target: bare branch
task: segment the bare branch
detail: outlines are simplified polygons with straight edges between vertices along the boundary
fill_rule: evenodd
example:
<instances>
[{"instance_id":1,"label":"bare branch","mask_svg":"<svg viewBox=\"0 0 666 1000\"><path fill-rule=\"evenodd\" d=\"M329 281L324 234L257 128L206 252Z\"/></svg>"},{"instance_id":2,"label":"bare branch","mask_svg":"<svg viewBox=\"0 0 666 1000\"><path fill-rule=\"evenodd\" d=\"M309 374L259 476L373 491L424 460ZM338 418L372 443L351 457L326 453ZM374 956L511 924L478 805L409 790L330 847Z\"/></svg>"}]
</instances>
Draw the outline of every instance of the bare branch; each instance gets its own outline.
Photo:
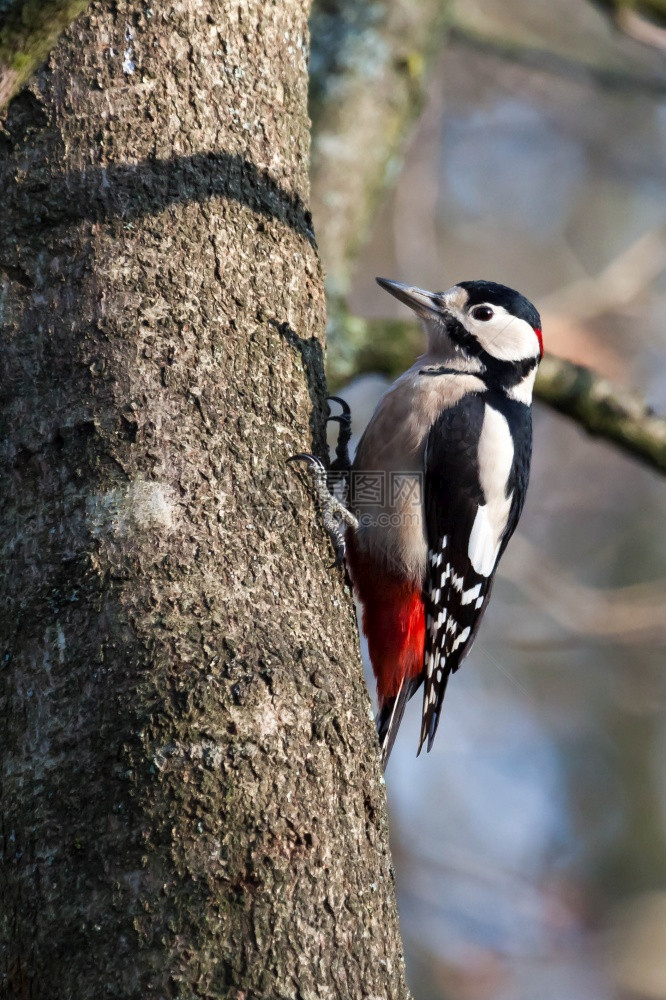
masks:
<instances>
[{"instance_id":1,"label":"bare branch","mask_svg":"<svg viewBox=\"0 0 666 1000\"><path fill-rule=\"evenodd\" d=\"M0 111L23 85L52 49L60 35L69 25L89 4L89 0L4 0L0 5Z\"/></svg>"},{"instance_id":2,"label":"bare branch","mask_svg":"<svg viewBox=\"0 0 666 1000\"><path fill-rule=\"evenodd\" d=\"M618 9L615 20L618 27L622 32L640 42L662 50L666 50L666 29L642 17L634 10L623 6Z\"/></svg>"},{"instance_id":3,"label":"bare branch","mask_svg":"<svg viewBox=\"0 0 666 1000\"><path fill-rule=\"evenodd\" d=\"M662 0L596 0L596 5L602 8L621 32L643 44L662 50L666 49L666 3Z\"/></svg>"},{"instance_id":4,"label":"bare branch","mask_svg":"<svg viewBox=\"0 0 666 1000\"><path fill-rule=\"evenodd\" d=\"M510 39L504 39L485 35L467 26L457 25L451 28L451 41L471 50L556 76L587 83L592 82L605 90L645 95L660 99L666 94L666 81L658 77L609 66L595 65L542 47L530 45Z\"/></svg>"},{"instance_id":5,"label":"bare branch","mask_svg":"<svg viewBox=\"0 0 666 1000\"><path fill-rule=\"evenodd\" d=\"M601 315L619 311L628 305L648 288L666 266L666 245L662 229L646 233L606 265L598 274L580 279L565 286L540 301L540 312L546 315L563 315L569 322L573 316L579 321L587 321Z\"/></svg>"},{"instance_id":6,"label":"bare branch","mask_svg":"<svg viewBox=\"0 0 666 1000\"><path fill-rule=\"evenodd\" d=\"M590 434L604 438L662 473L666 473L666 419L655 414L640 395L600 376L590 369L551 355L546 357L541 366L535 387L535 396L561 413L572 418Z\"/></svg>"}]
</instances>

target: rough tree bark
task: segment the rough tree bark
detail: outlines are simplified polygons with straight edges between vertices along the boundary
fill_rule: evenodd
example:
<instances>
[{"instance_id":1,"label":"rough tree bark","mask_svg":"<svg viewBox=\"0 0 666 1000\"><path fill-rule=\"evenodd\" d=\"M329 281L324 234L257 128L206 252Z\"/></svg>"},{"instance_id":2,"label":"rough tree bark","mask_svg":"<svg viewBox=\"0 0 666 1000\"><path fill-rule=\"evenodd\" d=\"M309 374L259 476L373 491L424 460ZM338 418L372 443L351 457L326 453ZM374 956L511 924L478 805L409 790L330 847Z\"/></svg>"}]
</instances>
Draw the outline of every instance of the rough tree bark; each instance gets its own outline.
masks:
<instances>
[{"instance_id":1,"label":"rough tree bark","mask_svg":"<svg viewBox=\"0 0 666 1000\"><path fill-rule=\"evenodd\" d=\"M323 288L307 207L306 0L176 0L148 6L139 0L96 3L69 29L30 87L12 100L0 131L0 275L2 470L0 477L0 674L1 830L0 996L36 1000L120 998L406 998L388 849L383 784L359 661L353 609L316 522L308 488L284 464L289 453L323 445Z\"/></svg>"}]
</instances>

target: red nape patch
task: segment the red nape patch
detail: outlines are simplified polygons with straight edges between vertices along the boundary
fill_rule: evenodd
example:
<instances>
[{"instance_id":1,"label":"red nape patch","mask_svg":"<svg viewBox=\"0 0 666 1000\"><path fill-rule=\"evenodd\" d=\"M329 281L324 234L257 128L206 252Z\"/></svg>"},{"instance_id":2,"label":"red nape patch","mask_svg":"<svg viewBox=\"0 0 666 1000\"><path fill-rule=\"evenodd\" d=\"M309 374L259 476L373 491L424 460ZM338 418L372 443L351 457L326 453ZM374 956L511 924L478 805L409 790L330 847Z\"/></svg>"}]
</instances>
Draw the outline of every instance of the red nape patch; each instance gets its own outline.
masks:
<instances>
[{"instance_id":1,"label":"red nape patch","mask_svg":"<svg viewBox=\"0 0 666 1000\"><path fill-rule=\"evenodd\" d=\"M403 677L411 678L419 675L423 669L425 634L425 616L421 586L391 574L365 554L360 554L348 537L347 559L355 591L363 607L362 629L367 638L370 657L377 682L377 689L380 705L387 699L397 696Z\"/></svg>"},{"instance_id":2,"label":"red nape patch","mask_svg":"<svg viewBox=\"0 0 666 1000\"><path fill-rule=\"evenodd\" d=\"M535 333L539 342L541 359L543 358L544 352L544 347L543 343L542 330L539 328L535 328Z\"/></svg>"}]
</instances>

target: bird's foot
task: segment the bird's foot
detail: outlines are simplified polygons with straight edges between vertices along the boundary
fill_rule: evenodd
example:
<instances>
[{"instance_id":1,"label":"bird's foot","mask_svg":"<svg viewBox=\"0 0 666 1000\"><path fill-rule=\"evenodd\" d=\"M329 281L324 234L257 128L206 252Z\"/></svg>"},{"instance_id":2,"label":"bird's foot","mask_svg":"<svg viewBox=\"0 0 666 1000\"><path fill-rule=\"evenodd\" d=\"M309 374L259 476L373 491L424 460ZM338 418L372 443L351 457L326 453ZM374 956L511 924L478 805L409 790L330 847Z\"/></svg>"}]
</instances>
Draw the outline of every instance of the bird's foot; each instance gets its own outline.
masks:
<instances>
[{"instance_id":1,"label":"bird's foot","mask_svg":"<svg viewBox=\"0 0 666 1000\"><path fill-rule=\"evenodd\" d=\"M316 494L321 511L324 526L331 539L336 557L336 566L344 565L346 548L345 541L346 527L358 528L358 520L330 490L328 484L328 472L321 460L310 454L300 453L290 457L287 461L305 461L308 465L308 470L312 478Z\"/></svg>"},{"instance_id":2,"label":"bird's foot","mask_svg":"<svg viewBox=\"0 0 666 1000\"><path fill-rule=\"evenodd\" d=\"M292 456L288 461L306 461L313 481L325 528L330 537L336 556L336 565L340 566L345 564L345 535L347 527L358 528L358 522L354 515L348 510L344 503L348 490L349 473L351 466L349 454L349 443L351 436L351 410L345 400L332 395L328 400L339 404L342 413L334 415L330 414L330 406L328 420L339 423L339 432L335 451L336 457L328 470L320 459L310 454L302 453Z\"/></svg>"}]
</instances>

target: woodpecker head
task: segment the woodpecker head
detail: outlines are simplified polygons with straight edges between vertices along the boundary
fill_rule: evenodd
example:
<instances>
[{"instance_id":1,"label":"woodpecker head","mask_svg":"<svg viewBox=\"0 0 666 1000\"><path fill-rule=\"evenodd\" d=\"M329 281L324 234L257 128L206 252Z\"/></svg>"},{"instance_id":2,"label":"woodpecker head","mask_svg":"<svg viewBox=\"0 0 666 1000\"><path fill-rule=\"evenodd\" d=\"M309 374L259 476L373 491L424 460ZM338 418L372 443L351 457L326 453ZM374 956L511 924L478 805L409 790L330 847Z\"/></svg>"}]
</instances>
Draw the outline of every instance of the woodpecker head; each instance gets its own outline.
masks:
<instances>
[{"instance_id":1,"label":"woodpecker head","mask_svg":"<svg viewBox=\"0 0 666 1000\"><path fill-rule=\"evenodd\" d=\"M523 296L509 287L493 282L480 280L460 282L445 292L431 292L401 283L377 277L378 284L412 309L423 322L428 335L429 349L435 353L461 353L480 360L486 368L498 362L519 363L536 366L543 355L543 346L540 317L534 306Z\"/></svg>"}]
</instances>

